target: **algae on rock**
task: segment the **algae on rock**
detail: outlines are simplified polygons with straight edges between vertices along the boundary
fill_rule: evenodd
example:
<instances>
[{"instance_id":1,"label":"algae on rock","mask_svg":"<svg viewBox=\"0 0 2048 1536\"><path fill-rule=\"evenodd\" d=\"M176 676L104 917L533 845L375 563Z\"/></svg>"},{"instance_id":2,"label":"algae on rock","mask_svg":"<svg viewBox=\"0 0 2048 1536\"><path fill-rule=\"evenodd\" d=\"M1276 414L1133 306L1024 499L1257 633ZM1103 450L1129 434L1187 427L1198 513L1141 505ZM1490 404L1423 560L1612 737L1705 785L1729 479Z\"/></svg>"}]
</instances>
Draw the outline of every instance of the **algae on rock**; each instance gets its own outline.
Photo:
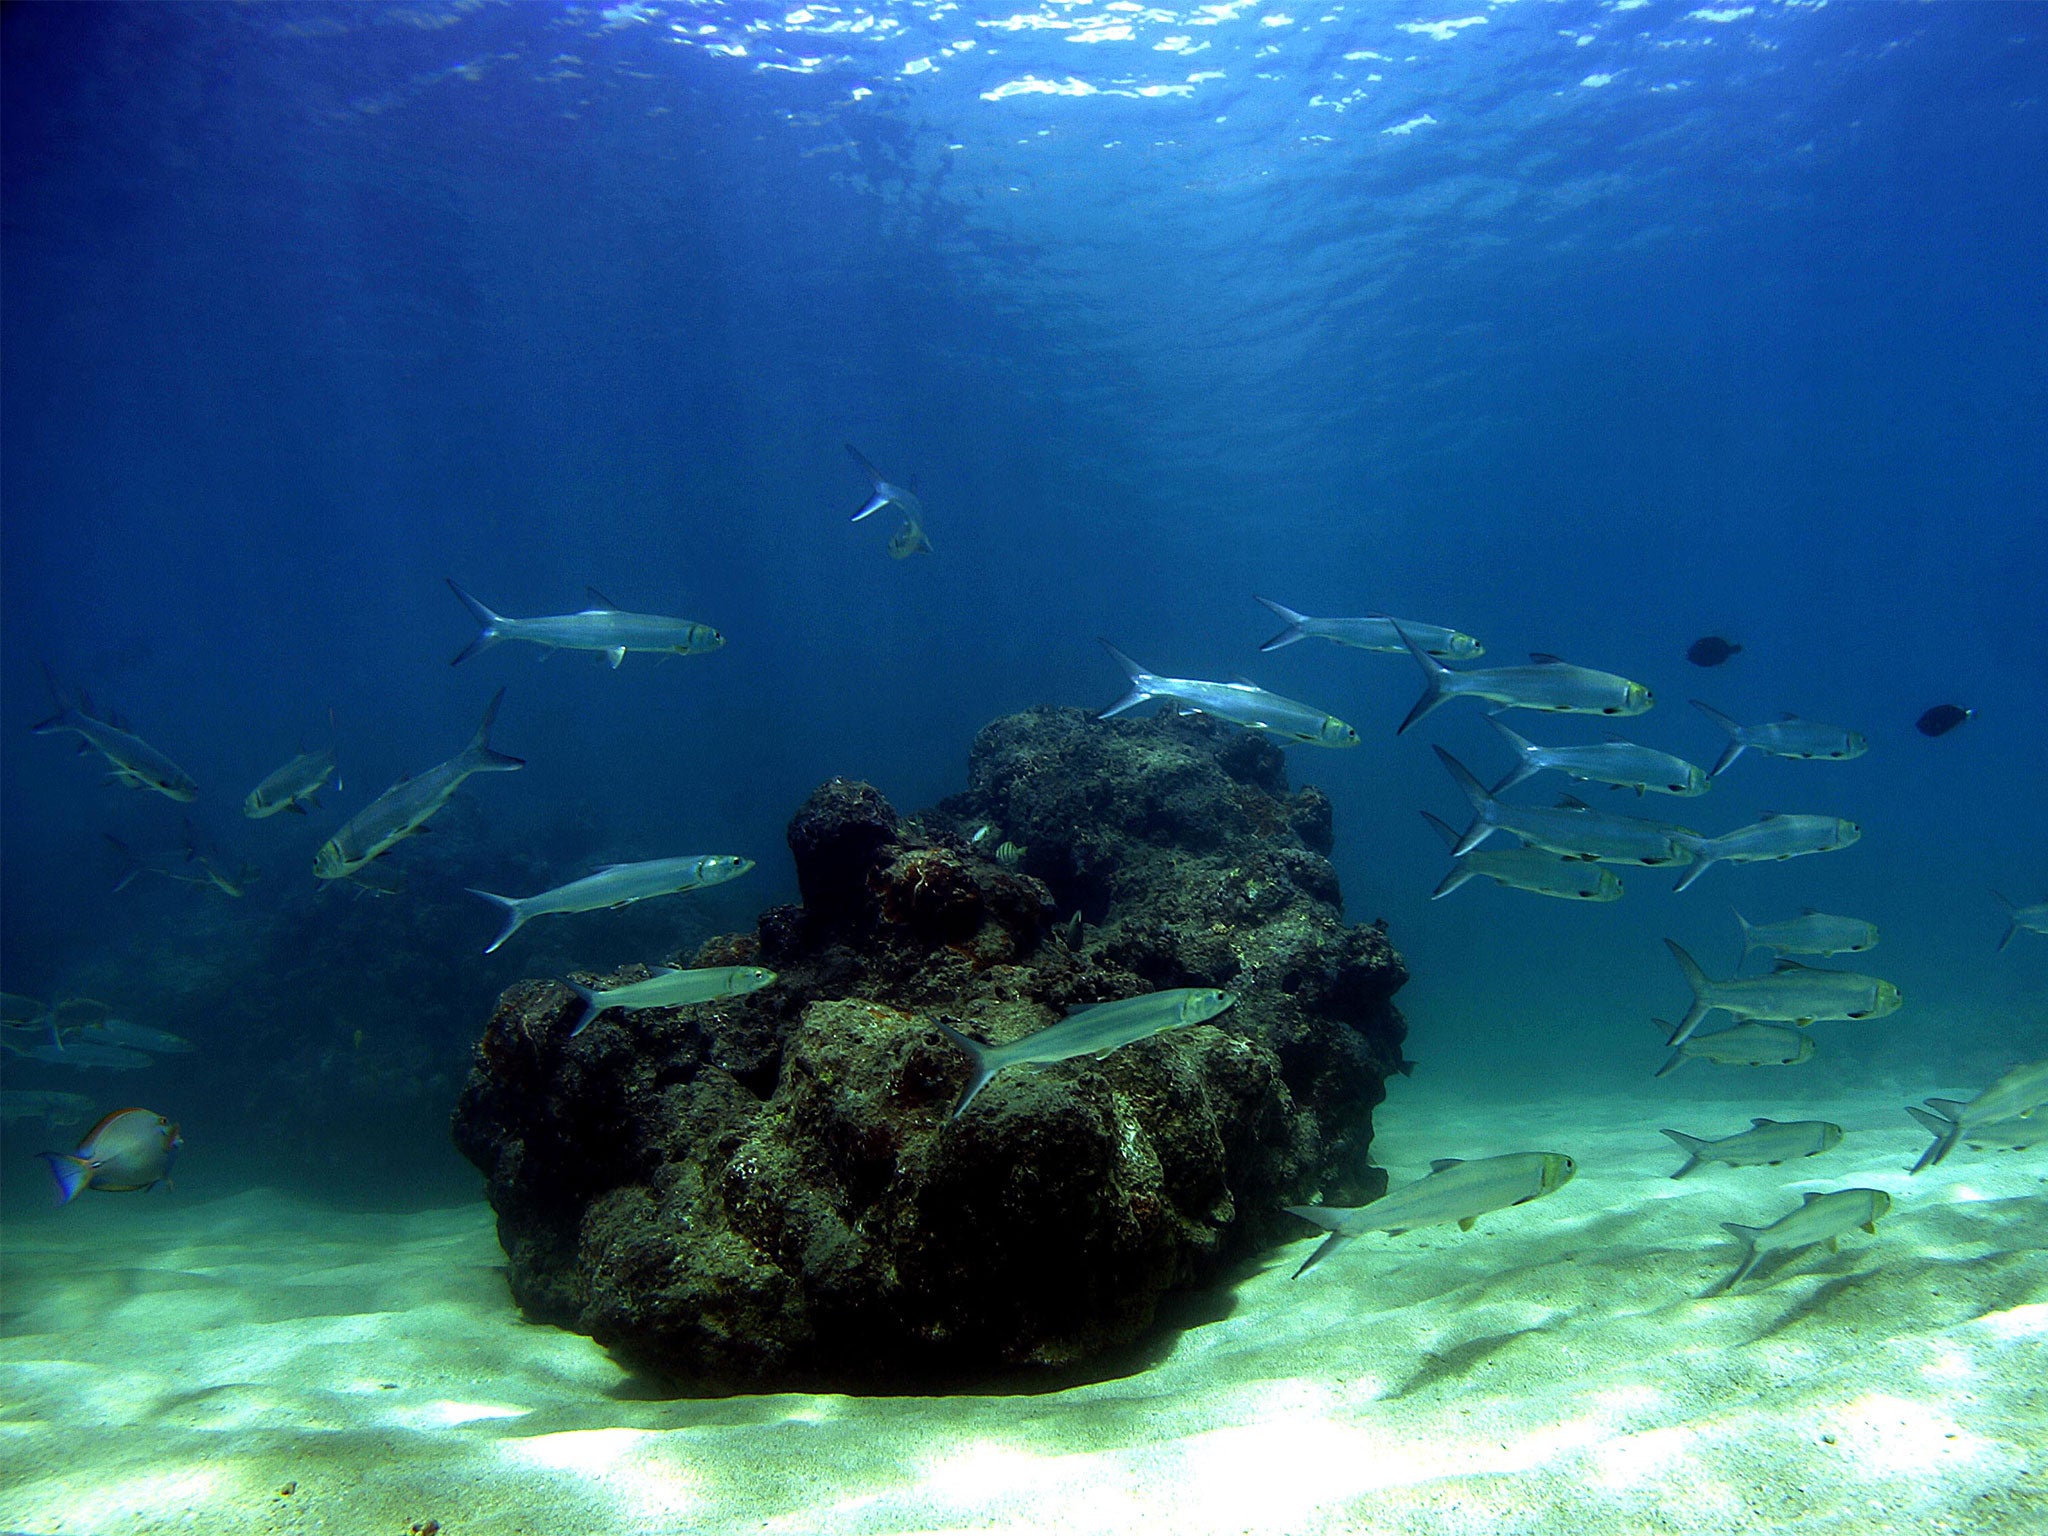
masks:
<instances>
[{"instance_id":1,"label":"algae on rock","mask_svg":"<svg viewBox=\"0 0 2048 1536\"><path fill-rule=\"evenodd\" d=\"M754 933L711 940L692 964L767 964L780 979L764 991L692 1007L607 1015L570 1040L571 994L555 983L521 982L500 998L455 1118L457 1144L487 1175L516 1298L530 1313L586 1332L689 1390L919 1384L1017 1366L1083 1364L1143 1338L1168 1292L1214 1281L1290 1229L1280 1207L1312 1198L1357 1204L1385 1188L1369 1161L1370 1113L1399 1057L1404 1027L1390 1000L1407 975L1382 930L1342 923L1326 798L1287 786L1281 754L1266 741L1199 718L1096 722L1078 710L1038 709L992 722L973 744L968 791L906 821L869 785L834 780L811 795L788 829L803 905L768 910ZM1178 985L1228 987L1239 1002L1221 1017L1092 1059L1000 1074L958 1121L947 1118L969 1067L933 1019L1000 1044L1049 1025L1073 1007ZM1077 908L1086 924L1076 945L1058 919ZM1016 870L993 857L1005 840L1024 849Z\"/></svg>"}]
</instances>

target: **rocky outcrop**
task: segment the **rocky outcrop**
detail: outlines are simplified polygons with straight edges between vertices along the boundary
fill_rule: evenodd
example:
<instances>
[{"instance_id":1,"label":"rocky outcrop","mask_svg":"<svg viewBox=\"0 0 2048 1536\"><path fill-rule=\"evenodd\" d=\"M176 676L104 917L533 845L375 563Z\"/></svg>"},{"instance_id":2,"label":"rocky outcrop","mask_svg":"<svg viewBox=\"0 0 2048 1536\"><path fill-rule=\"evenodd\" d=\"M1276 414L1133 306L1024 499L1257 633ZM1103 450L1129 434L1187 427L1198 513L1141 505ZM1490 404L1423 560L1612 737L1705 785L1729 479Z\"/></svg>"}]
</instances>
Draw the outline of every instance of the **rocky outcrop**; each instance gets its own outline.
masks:
<instances>
[{"instance_id":1,"label":"rocky outcrop","mask_svg":"<svg viewBox=\"0 0 2048 1536\"><path fill-rule=\"evenodd\" d=\"M454 1124L458 1145L486 1173L516 1298L531 1314L583 1330L688 1390L918 1383L1009 1367L1082 1363L1141 1338L1168 1292L1212 1281L1283 1232L1285 1202L1359 1203L1385 1186L1368 1161L1371 1111L1399 1060L1403 1025L1390 1000L1406 974L1382 931L1342 923L1326 799L1288 786L1280 753L1263 740L1200 719L1097 723L1078 711L1042 709L993 722L973 745L969 789L919 818L902 819L870 785L836 781L815 791L788 828L803 904L764 912L754 933L711 940L689 963L768 965L779 979L763 991L689 1008L608 1014L571 1040L572 995L555 983L525 981L506 992L483 1038ZM1227 987L1239 1001L1218 1019L1124 1047L1105 1058L1002 1073L954 1120L969 1062L933 1021L1000 1043L1034 1032L1085 1004L1183 985Z\"/></svg>"}]
</instances>

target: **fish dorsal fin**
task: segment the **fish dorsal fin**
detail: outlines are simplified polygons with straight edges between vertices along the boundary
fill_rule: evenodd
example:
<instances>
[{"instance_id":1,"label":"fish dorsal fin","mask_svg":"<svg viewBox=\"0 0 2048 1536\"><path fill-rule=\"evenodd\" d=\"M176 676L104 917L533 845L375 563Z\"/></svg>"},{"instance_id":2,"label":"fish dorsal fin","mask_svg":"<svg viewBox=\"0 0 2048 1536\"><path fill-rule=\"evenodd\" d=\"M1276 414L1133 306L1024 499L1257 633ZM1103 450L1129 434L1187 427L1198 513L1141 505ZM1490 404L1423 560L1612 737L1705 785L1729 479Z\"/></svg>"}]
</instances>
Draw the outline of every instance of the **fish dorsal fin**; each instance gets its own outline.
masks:
<instances>
[{"instance_id":1,"label":"fish dorsal fin","mask_svg":"<svg viewBox=\"0 0 2048 1536\"><path fill-rule=\"evenodd\" d=\"M1804 1193L1802 1200L1802 1206L1810 1205L1822 1198L1824 1192L1815 1191Z\"/></svg>"},{"instance_id":2,"label":"fish dorsal fin","mask_svg":"<svg viewBox=\"0 0 2048 1536\"><path fill-rule=\"evenodd\" d=\"M1551 653L1541 652L1529 652L1531 662L1540 665L1565 665L1564 658Z\"/></svg>"},{"instance_id":3,"label":"fish dorsal fin","mask_svg":"<svg viewBox=\"0 0 2048 1536\"><path fill-rule=\"evenodd\" d=\"M1609 744L1633 745L1622 733L1609 730L1602 733L1602 740Z\"/></svg>"},{"instance_id":4,"label":"fish dorsal fin","mask_svg":"<svg viewBox=\"0 0 2048 1536\"><path fill-rule=\"evenodd\" d=\"M1241 672L1231 672L1230 681L1236 685L1249 688L1255 688L1259 686Z\"/></svg>"},{"instance_id":5,"label":"fish dorsal fin","mask_svg":"<svg viewBox=\"0 0 2048 1536\"><path fill-rule=\"evenodd\" d=\"M1758 1128L1776 1125L1778 1122L1766 1117L1755 1117L1751 1121L1752 1128Z\"/></svg>"},{"instance_id":6,"label":"fish dorsal fin","mask_svg":"<svg viewBox=\"0 0 2048 1536\"><path fill-rule=\"evenodd\" d=\"M1802 908L1802 915L1811 916L1820 915L1820 910L1810 906Z\"/></svg>"},{"instance_id":7,"label":"fish dorsal fin","mask_svg":"<svg viewBox=\"0 0 2048 1536\"><path fill-rule=\"evenodd\" d=\"M1567 793L1560 796L1557 803L1558 808L1582 810L1590 809L1586 802L1573 795Z\"/></svg>"},{"instance_id":8,"label":"fish dorsal fin","mask_svg":"<svg viewBox=\"0 0 2048 1536\"><path fill-rule=\"evenodd\" d=\"M1435 1159L1431 1164L1431 1174L1437 1174L1459 1165L1465 1160L1456 1158Z\"/></svg>"},{"instance_id":9,"label":"fish dorsal fin","mask_svg":"<svg viewBox=\"0 0 2048 1536\"><path fill-rule=\"evenodd\" d=\"M593 586L586 586L586 598L604 610L618 611L618 605Z\"/></svg>"},{"instance_id":10,"label":"fish dorsal fin","mask_svg":"<svg viewBox=\"0 0 2048 1536\"><path fill-rule=\"evenodd\" d=\"M1788 711L1778 713L1777 720L1781 722L1785 722L1796 721L1800 719L1795 713Z\"/></svg>"},{"instance_id":11,"label":"fish dorsal fin","mask_svg":"<svg viewBox=\"0 0 2048 1536\"><path fill-rule=\"evenodd\" d=\"M1773 969L1773 974L1781 974L1813 969L1794 959L1781 957L1774 962Z\"/></svg>"},{"instance_id":12,"label":"fish dorsal fin","mask_svg":"<svg viewBox=\"0 0 2048 1536\"><path fill-rule=\"evenodd\" d=\"M1782 813L1777 812L1773 810L1767 810L1759 813L1759 820L1765 822L1772 821L1779 818Z\"/></svg>"},{"instance_id":13,"label":"fish dorsal fin","mask_svg":"<svg viewBox=\"0 0 2048 1536\"><path fill-rule=\"evenodd\" d=\"M1472 1230L1476 1222L1476 1217L1467 1216L1460 1219L1457 1224L1461 1231L1468 1232Z\"/></svg>"}]
</instances>

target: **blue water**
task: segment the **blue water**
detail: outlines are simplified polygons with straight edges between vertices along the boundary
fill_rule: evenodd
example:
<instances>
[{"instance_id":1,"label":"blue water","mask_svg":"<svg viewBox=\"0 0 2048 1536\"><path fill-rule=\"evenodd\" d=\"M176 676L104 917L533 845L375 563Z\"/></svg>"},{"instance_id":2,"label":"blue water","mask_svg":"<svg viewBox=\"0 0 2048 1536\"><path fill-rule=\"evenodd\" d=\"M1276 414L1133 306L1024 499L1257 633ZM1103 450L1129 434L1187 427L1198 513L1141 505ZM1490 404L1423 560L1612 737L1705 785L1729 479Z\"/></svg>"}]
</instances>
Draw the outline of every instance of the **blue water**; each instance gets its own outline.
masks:
<instances>
[{"instance_id":1,"label":"blue water","mask_svg":"<svg viewBox=\"0 0 2048 1536\"><path fill-rule=\"evenodd\" d=\"M688 5L13 7L6 11L0 494L0 978L12 992L94 995L200 1046L119 1081L8 1062L7 1081L162 1107L186 1121L192 1179L304 1178L337 1195L470 1187L444 1131L469 1046L499 989L520 977L654 959L795 895L781 829L816 782L860 776L909 809L960 788L972 733L994 715L1044 701L1105 707L1123 691L1098 634L1166 673L1251 679L1358 724L1357 750L1292 749L1291 772L1333 796L1349 915L1386 918L1416 977L1403 997L1421 1070L1543 1087L1646 1081L1685 992L1662 936L1731 966L1736 926L1815 905L1877 920L1885 941L1863 964L1905 988L1900 1014L1835 1036L1817 1071L1951 1079L2048 1048L2048 941L2024 934L2002 955L1995 888L2024 903L2048 893L2048 368L2048 16L2033 6L1521 4L1003 8ZM1789 710L1864 730L1872 750L1847 765L1744 758L1706 799L1630 805L1718 833L1769 809L1849 815L1866 829L1856 848L1790 864L1716 869L1681 897L1658 872L1626 869L1620 905L1567 906L1478 883L1431 903L1444 852L1416 811L1465 819L1432 739L1497 777L1506 758L1471 704L1394 738L1418 682L1409 661L1314 644L1258 655L1273 626L1254 593L1321 615L1389 611L1468 629L1498 662L1540 649L1648 682L1660 701L1631 734L1706 763L1722 743L1688 696L1751 720ZM182 812L28 728L49 711L40 662L87 687L199 779L196 825L261 876L241 901L155 879L115 892L106 833L140 846L178 841ZM496 744L530 766L472 782L426 837L390 856L407 888L380 900L318 889L312 851L373 793L456 752L502 683ZM586 590L723 629L717 655L624 664L503 646L450 669L473 627L442 582L451 576L513 615L580 608ZM496 918L462 887L532 891L604 862L684 852L745 853L760 869L705 897L538 924L486 959ZM333 739L347 787L310 818L242 819L242 795L297 748ZM920 490L935 555L893 562L845 441ZM1686 645L1714 631L1746 646L1719 671L1689 666ZM8 1191L32 1193L34 1128L9 1136ZM1588 722L1520 716L1537 741L1594 740ZM1913 721L1951 700L1978 717L1933 741Z\"/></svg>"}]
</instances>

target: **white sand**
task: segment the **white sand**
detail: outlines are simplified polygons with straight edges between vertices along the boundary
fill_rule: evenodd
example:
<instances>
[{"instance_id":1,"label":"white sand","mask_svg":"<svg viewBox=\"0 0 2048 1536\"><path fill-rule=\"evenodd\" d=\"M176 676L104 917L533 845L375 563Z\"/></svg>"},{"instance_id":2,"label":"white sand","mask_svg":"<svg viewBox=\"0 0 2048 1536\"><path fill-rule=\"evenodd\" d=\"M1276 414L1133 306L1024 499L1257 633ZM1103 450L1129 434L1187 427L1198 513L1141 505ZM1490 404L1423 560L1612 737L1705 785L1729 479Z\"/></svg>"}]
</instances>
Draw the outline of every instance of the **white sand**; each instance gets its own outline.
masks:
<instances>
[{"instance_id":1,"label":"white sand","mask_svg":"<svg viewBox=\"0 0 2048 1536\"><path fill-rule=\"evenodd\" d=\"M209 1202L200 1191L83 1199L71 1209L9 1222L0 1362L0 1529L38 1533L399 1533L431 1517L450 1536L635 1532L1337 1532L2043 1532L2048 1514L2048 1154L1967 1152L1911 1181L1902 1172L1925 1144L1892 1096L1789 1100L1779 1077L1762 1108L1750 1074L1701 1072L1699 1083L1586 1102L1472 1106L1442 1086L1400 1082L1380 1119L1379 1156L1404 1180L1437 1156L1560 1149L1580 1160L1580 1177L1551 1199L1456 1229L1361 1239L1295 1282L1307 1238L1242 1287L1229 1317L1184 1333L1167 1358L1141 1374L1043 1395L863 1398L790 1395L705 1402L651 1401L587 1339L524 1323L508 1303L488 1213L480 1206L401 1217L333 1213L262 1192ZM1732 1296L1706 1296L1739 1256L1719 1221L1767 1222L1812 1188L1886 1188L1897 1203L1876 1232L1766 1268ZM1655 1127L1725 1135L1759 1113L1836 1119L1849 1133L1836 1151L1795 1165L1666 1177L1683 1159Z\"/></svg>"}]
</instances>

